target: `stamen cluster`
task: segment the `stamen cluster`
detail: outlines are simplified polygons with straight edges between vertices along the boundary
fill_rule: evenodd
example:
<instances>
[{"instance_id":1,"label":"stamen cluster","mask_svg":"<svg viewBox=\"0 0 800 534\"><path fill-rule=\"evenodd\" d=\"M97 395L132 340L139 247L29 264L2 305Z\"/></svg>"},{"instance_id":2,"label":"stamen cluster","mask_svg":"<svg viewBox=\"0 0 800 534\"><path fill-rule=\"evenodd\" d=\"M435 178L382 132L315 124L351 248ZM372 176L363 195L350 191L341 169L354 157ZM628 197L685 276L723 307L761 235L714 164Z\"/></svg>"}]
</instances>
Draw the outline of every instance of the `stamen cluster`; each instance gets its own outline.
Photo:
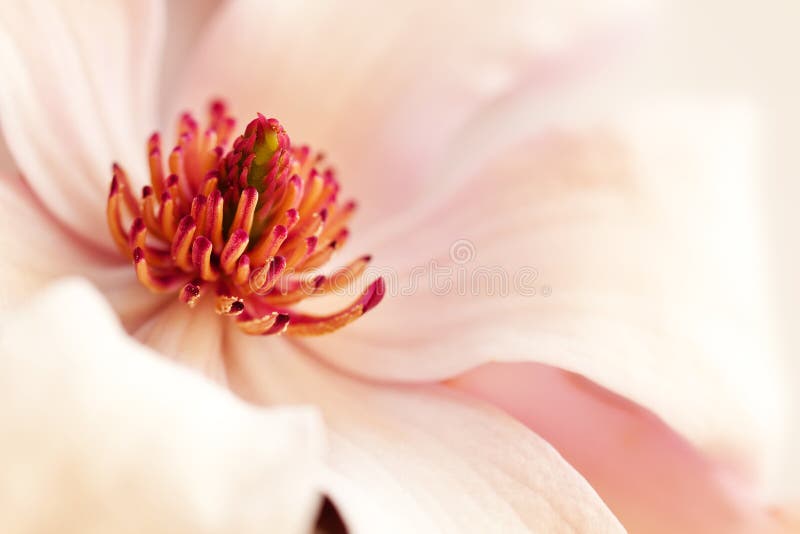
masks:
<instances>
[{"instance_id":1,"label":"stamen cluster","mask_svg":"<svg viewBox=\"0 0 800 534\"><path fill-rule=\"evenodd\" d=\"M214 294L216 313L234 317L241 331L257 335L279 334L318 335L341 328L379 303L384 293L383 279L372 282L353 303L337 313L319 317L292 311L292 306L310 295L323 295L360 277L371 258L365 255L330 275L308 276L326 263L349 236L347 224L355 209L355 202L338 203L339 184L332 168L322 168L323 156L304 146L295 149L280 122L258 115L226 151L235 122L222 102L211 103L208 127L203 131L188 112L180 117L177 142L164 163L159 133L152 134L147 144L151 180L137 200L125 171L115 163L107 207L108 226L120 251L132 260L139 281L154 293L176 292L179 299L192 307L209 292Z\"/></svg>"}]
</instances>

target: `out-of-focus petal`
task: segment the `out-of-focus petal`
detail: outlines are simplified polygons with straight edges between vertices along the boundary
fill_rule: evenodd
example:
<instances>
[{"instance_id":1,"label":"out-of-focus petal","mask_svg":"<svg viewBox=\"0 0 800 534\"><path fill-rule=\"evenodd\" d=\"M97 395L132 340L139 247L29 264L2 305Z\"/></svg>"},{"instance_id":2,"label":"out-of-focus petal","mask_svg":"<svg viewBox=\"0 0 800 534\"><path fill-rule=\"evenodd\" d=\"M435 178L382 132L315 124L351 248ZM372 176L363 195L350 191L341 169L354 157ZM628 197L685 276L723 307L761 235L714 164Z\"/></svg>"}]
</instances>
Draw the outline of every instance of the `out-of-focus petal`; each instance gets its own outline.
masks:
<instances>
[{"instance_id":1,"label":"out-of-focus petal","mask_svg":"<svg viewBox=\"0 0 800 534\"><path fill-rule=\"evenodd\" d=\"M193 533L263 532L266 524L274 532L307 532L316 510L323 434L318 414L309 408L263 410L250 407L198 376L164 360L125 335L102 296L78 279L56 284L0 321L0 456L0 513L6 533L50 532Z\"/></svg>"},{"instance_id":2,"label":"out-of-focus petal","mask_svg":"<svg viewBox=\"0 0 800 534\"><path fill-rule=\"evenodd\" d=\"M779 526L747 483L704 456L647 410L577 375L540 364L488 364L451 381L452 386L498 406L538 433L558 450L589 482L620 520L630 534L706 533L753 534L771 532Z\"/></svg>"},{"instance_id":3,"label":"out-of-focus petal","mask_svg":"<svg viewBox=\"0 0 800 534\"><path fill-rule=\"evenodd\" d=\"M751 201L750 126L735 114L697 110L687 114L665 109L667 119L651 114L635 126L570 134L550 132L498 157L463 188L454 190L441 209L393 234L381 236L369 247L387 282L387 295L381 305L354 325L324 338L301 341L343 369L385 380L434 380L447 378L486 361L537 361L577 372L651 410L703 450L762 476L780 440L783 400L762 323L764 316L760 295Z\"/></svg>"},{"instance_id":4,"label":"out-of-focus petal","mask_svg":"<svg viewBox=\"0 0 800 534\"><path fill-rule=\"evenodd\" d=\"M17 174L16 167L13 158L10 153L8 147L0 135L0 174L10 176Z\"/></svg>"},{"instance_id":5,"label":"out-of-focus petal","mask_svg":"<svg viewBox=\"0 0 800 534\"><path fill-rule=\"evenodd\" d=\"M603 48L603 37L618 30L620 17L628 19L630 2L547 2L526 0L505 2L487 8L484 3L449 1L434 4L418 0L376 3L367 1L271 2L240 0L228 2L200 40L175 106L203 106L209 97L217 94L229 100L235 113L244 121L258 112L279 117L296 143L310 143L326 153L343 178L345 193L361 201L360 213L363 221L375 221L402 210L425 194L426 185L446 174L453 165L448 154L456 134L479 108L526 85L546 85Z\"/></svg>"},{"instance_id":6,"label":"out-of-focus petal","mask_svg":"<svg viewBox=\"0 0 800 534\"><path fill-rule=\"evenodd\" d=\"M164 41L164 51L161 60L161 85L162 90L159 101L161 111L173 104L175 97L174 89L179 82L186 63L186 59L197 44L198 37L202 35L206 26L225 0L171 0L166 4L167 12L167 30ZM162 113L160 127L163 131L172 132L178 117Z\"/></svg>"},{"instance_id":7,"label":"out-of-focus petal","mask_svg":"<svg viewBox=\"0 0 800 534\"><path fill-rule=\"evenodd\" d=\"M117 254L110 256L61 224L46 210L27 186L18 179L0 175L0 275L0 309L16 309L35 292L54 279L70 275L77 275L87 278L103 291L124 323L129 326L136 325L164 299L146 292L138 282L129 265Z\"/></svg>"},{"instance_id":8,"label":"out-of-focus petal","mask_svg":"<svg viewBox=\"0 0 800 534\"><path fill-rule=\"evenodd\" d=\"M505 414L441 386L402 387L370 384L344 376L296 349L280 337L271 343L234 332L228 344L229 379L233 390L257 404L290 403L311 403L320 407L330 432L330 476L325 487L352 533L404 532L622 532L621 527L592 489L547 443Z\"/></svg>"},{"instance_id":9,"label":"out-of-focus petal","mask_svg":"<svg viewBox=\"0 0 800 534\"><path fill-rule=\"evenodd\" d=\"M62 222L100 246L112 248L111 241L100 229L105 227L103 208L110 180L110 165L115 160L123 162L134 179L144 180L145 164L144 143L149 132L155 125L155 88L164 22L164 4L157 0L135 1L117 0L99 3L48 1L39 2L13 2L5 5L0 16L0 65L4 74L0 90L0 123L3 135L18 168L42 202Z\"/></svg>"}]
</instances>

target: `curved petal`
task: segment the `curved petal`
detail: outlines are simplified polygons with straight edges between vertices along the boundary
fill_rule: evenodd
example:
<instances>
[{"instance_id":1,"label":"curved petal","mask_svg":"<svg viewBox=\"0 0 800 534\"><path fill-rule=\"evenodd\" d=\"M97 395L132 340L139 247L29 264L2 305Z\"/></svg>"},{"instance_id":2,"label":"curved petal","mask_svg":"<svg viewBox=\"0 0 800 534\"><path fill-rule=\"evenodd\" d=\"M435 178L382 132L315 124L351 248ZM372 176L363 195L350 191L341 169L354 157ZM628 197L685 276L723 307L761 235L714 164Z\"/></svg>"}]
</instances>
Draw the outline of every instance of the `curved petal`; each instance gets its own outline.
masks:
<instances>
[{"instance_id":1,"label":"curved petal","mask_svg":"<svg viewBox=\"0 0 800 534\"><path fill-rule=\"evenodd\" d=\"M434 4L420 0L375 3L366 1L270 2L239 0L226 4L199 43L175 105L201 107L215 94L230 100L234 112L244 121L260 112L278 117L296 142L309 143L325 152L342 176L346 194L360 200L363 220L374 221L404 209L408 202L425 194L426 186L452 165L447 150L456 134L479 108L525 85L545 85L602 48L598 43L627 10L619 5L627 2L534 2L525 0L506 2L488 9L480 2L445 1Z\"/></svg>"},{"instance_id":2,"label":"curved petal","mask_svg":"<svg viewBox=\"0 0 800 534\"><path fill-rule=\"evenodd\" d=\"M227 385L225 361L220 355L224 355L225 332L223 323L230 318L220 316L214 311L211 297L201 298L199 304L193 308L173 297L173 303L164 306L152 315L132 333L137 339L173 360L201 372L205 376L222 385ZM272 340L263 340L268 343Z\"/></svg>"},{"instance_id":3,"label":"curved petal","mask_svg":"<svg viewBox=\"0 0 800 534\"><path fill-rule=\"evenodd\" d=\"M66 1L16 2L4 7L0 16L0 61L5 79L0 88L0 121L2 133L20 171L44 204L63 223L97 245L112 249L111 240L99 228L105 228L103 209L110 181L110 170L113 160L123 162L134 177L144 180L145 161L144 144L149 130L155 127L155 87L164 21L163 3L157 0L137 1L116 0L95 5Z\"/></svg>"},{"instance_id":4,"label":"curved petal","mask_svg":"<svg viewBox=\"0 0 800 534\"><path fill-rule=\"evenodd\" d=\"M751 534L770 532L778 527L777 522L759 502L751 487L724 467L706 458L651 413L629 401L577 375L539 364L488 364L451 380L450 385L500 407L546 439L588 480L630 533L664 534L679 532L686 534L716 532Z\"/></svg>"},{"instance_id":5,"label":"curved petal","mask_svg":"<svg viewBox=\"0 0 800 534\"><path fill-rule=\"evenodd\" d=\"M3 315L0 324L0 461L4 475L0 479L0 508L4 532L122 532L183 533L263 532L264 524L279 532L308 532L318 503L317 473L322 453L322 429L318 415L309 408L253 409L198 376L171 364L126 336L101 296L84 282L71 280L54 285L23 308Z\"/></svg>"},{"instance_id":6,"label":"curved petal","mask_svg":"<svg viewBox=\"0 0 800 534\"><path fill-rule=\"evenodd\" d=\"M466 186L454 192L440 211L376 242L371 249L388 288L381 305L351 327L322 338L302 340L338 366L358 374L386 380L440 380L488 361L537 361L574 371L650 409L704 450L762 475L780 442L784 400L763 324L763 308L751 203L748 124L736 113L677 113L666 108L662 117L648 116L633 125L568 133L549 132L499 156Z\"/></svg>"},{"instance_id":7,"label":"curved petal","mask_svg":"<svg viewBox=\"0 0 800 534\"><path fill-rule=\"evenodd\" d=\"M18 174L14 161L6 144L0 135L0 174L9 176Z\"/></svg>"},{"instance_id":8,"label":"curved petal","mask_svg":"<svg viewBox=\"0 0 800 534\"><path fill-rule=\"evenodd\" d=\"M0 257L0 310L17 308L36 291L54 279L69 275L78 275L90 280L101 289L125 324L130 327L141 322L143 317L154 310L163 299L152 295L143 289L137 280L131 266L118 255L110 257L61 224L51 216L36 198L34 194L22 181L0 175L0 248L3 252Z\"/></svg>"},{"instance_id":9,"label":"curved petal","mask_svg":"<svg viewBox=\"0 0 800 534\"><path fill-rule=\"evenodd\" d=\"M176 97L172 90L179 83L187 57L191 55L191 51L197 44L198 36L203 34L205 29L225 0L171 0L165 4L167 9L168 30L165 37L162 61L162 73L160 86L165 89L162 93L159 103L162 110L172 105L172 100ZM162 113L160 126L171 132L175 121L177 117ZM164 119L169 122L163 124Z\"/></svg>"},{"instance_id":10,"label":"curved petal","mask_svg":"<svg viewBox=\"0 0 800 534\"><path fill-rule=\"evenodd\" d=\"M371 384L344 376L289 346L282 337L269 342L233 332L226 357L232 389L257 404L290 403L313 403L321 409L331 434L330 474L326 488L352 533L393 532L623 532L618 523L588 484L543 440L500 412L439 386L400 387Z\"/></svg>"}]
</instances>

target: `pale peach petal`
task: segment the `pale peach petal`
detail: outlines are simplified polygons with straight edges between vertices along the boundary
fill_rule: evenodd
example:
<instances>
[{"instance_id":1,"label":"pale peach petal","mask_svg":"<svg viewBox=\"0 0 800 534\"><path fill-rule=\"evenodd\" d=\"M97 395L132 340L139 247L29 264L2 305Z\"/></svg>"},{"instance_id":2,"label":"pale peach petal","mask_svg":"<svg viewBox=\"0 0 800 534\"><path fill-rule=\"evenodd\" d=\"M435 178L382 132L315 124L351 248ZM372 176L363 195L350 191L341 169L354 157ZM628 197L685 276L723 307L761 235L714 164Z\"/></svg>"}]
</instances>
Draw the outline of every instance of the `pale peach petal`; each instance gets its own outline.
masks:
<instances>
[{"instance_id":1,"label":"pale peach petal","mask_svg":"<svg viewBox=\"0 0 800 534\"><path fill-rule=\"evenodd\" d=\"M481 367L451 381L450 385L500 407L546 439L586 478L620 520L630 534L704 533L715 532L750 534L769 532L778 525L746 482L700 453L647 410L577 375L540 364L521 363L517 364L491 364Z\"/></svg>"},{"instance_id":2,"label":"pale peach petal","mask_svg":"<svg viewBox=\"0 0 800 534\"><path fill-rule=\"evenodd\" d=\"M165 38L163 55L161 59L162 68L160 85L163 90L160 101L162 108L172 105L175 98L174 89L179 82L186 65L186 60L191 54L192 49L197 45L198 37L203 34L206 26L224 2L223 0L171 0L166 3L168 28ZM160 127L172 133L177 117L164 114L161 118Z\"/></svg>"},{"instance_id":3,"label":"pale peach petal","mask_svg":"<svg viewBox=\"0 0 800 534\"><path fill-rule=\"evenodd\" d=\"M282 338L266 341L233 332L229 339L227 357L231 387L247 399L260 404L309 403L319 406L329 429L331 474L325 487L353 533L392 532L504 532L623 532L619 525L594 492L550 446L508 416L441 386L407 387L371 384L346 377L316 361L314 356L299 352Z\"/></svg>"},{"instance_id":4,"label":"pale peach petal","mask_svg":"<svg viewBox=\"0 0 800 534\"><path fill-rule=\"evenodd\" d=\"M9 176L18 174L13 158L10 153L8 147L1 136L0 138L0 174Z\"/></svg>"},{"instance_id":5,"label":"pale peach petal","mask_svg":"<svg viewBox=\"0 0 800 534\"><path fill-rule=\"evenodd\" d=\"M537 361L575 371L651 410L703 450L762 477L771 466L783 422L781 388L761 325L764 316L757 289L761 278L752 260L757 257L746 190L750 183L748 124L725 112L711 113L663 111L672 121L650 115L636 127L588 130L580 133L545 133L489 162L471 183L453 191L441 208L392 235L378 236L370 249L387 282L387 296L378 308L350 327L325 338L300 341L344 370L385 380L435 380L449 377L484 362L510 360Z\"/></svg>"},{"instance_id":6,"label":"pale peach petal","mask_svg":"<svg viewBox=\"0 0 800 534\"><path fill-rule=\"evenodd\" d=\"M47 208L62 222L99 246L113 248L106 233L103 208L110 178L110 166L113 160L122 161L135 178L144 179L143 141L155 124L155 87L164 21L163 4L157 0L137 1L118 0L96 4L63 1L15 2L6 5L0 14L0 64L4 73L4 82L0 87L0 120L3 135L18 168Z\"/></svg>"},{"instance_id":7,"label":"pale peach petal","mask_svg":"<svg viewBox=\"0 0 800 534\"><path fill-rule=\"evenodd\" d=\"M176 298L151 315L146 321L134 330L134 337L173 360L197 370L209 378L222 385L227 384L224 354L224 321L230 320L215 313L212 300L214 295L205 295L196 307L191 308ZM260 338L267 348L272 340Z\"/></svg>"},{"instance_id":8,"label":"pale peach petal","mask_svg":"<svg viewBox=\"0 0 800 534\"><path fill-rule=\"evenodd\" d=\"M54 279L68 275L77 275L89 279L105 294L124 323L129 326L138 324L164 300L145 291L138 282L129 264L116 254L108 255L59 223L41 204L22 180L0 175L0 250L4 251L0 257L0 309L14 309L20 306L35 292Z\"/></svg>"},{"instance_id":9,"label":"pale peach petal","mask_svg":"<svg viewBox=\"0 0 800 534\"><path fill-rule=\"evenodd\" d=\"M265 524L274 532L308 532L318 504L317 471L321 464L323 436L318 414L309 408L255 409L196 375L169 362L127 337L100 294L79 279L58 283L0 320L0 470L0 509L4 533L57 532L64 533L239 533L264 532Z\"/></svg>"},{"instance_id":10,"label":"pale peach petal","mask_svg":"<svg viewBox=\"0 0 800 534\"><path fill-rule=\"evenodd\" d=\"M345 193L359 200L362 220L375 221L402 210L425 195L427 185L449 172L451 152L460 148L455 137L479 108L524 86L544 84L563 75L563 63L570 63L597 42L598 35L613 26L628 9L624 2L567 2L513 1L491 6L476 2L445 1L433 4L419 0L375 3L366 1L276 2L241 0L227 3L201 39L174 107L203 106L210 96L219 95L229 100L235 113L244 121L258 112L279 117L296 143L310 143L326 153L343 178Z\"/></svg>"}]
</instances>

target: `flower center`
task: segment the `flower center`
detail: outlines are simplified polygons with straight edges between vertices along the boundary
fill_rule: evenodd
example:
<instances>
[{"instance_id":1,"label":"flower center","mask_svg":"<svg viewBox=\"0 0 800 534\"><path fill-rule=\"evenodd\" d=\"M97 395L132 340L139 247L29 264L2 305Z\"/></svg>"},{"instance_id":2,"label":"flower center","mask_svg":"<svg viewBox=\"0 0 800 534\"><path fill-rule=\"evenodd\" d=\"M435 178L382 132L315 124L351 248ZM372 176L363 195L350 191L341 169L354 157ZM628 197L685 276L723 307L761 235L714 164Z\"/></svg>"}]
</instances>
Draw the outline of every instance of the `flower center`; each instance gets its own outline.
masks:
<instances>
[{"instance_id":1,"label":"flower center","mask_svg":"<svg viewBox=\"0 0 800 534\"><path fill-rule=\"evenodd\" d=\"M235 122L227 113L223 102L212 102L208 126L202 133L196 121L188 112L180 117L177 143L167 159L166 175L158 132L148 139L150 183L142 189L141 199L136 199L125 171L115 163L107 207L108 226L121 252L132 260L139 282L155 293L173 292L191 308L202 298L214 298L216 313L233 317L242 332L257 335L279 334L316 335L334 331L358 318L379 303L385 291L383 279L374 280L348 307L327 316L313 316L293 310L293 306L307 297L327 294L348 287L361 276L371 258L365 255L327 276L317 272L348 237L347 224L355 209L355 202L338 203L339 184L333 170L323 166L323 156L304 146L294 148L279 121L258 115L226 151Z\"/></svg>"}]
</instances>

